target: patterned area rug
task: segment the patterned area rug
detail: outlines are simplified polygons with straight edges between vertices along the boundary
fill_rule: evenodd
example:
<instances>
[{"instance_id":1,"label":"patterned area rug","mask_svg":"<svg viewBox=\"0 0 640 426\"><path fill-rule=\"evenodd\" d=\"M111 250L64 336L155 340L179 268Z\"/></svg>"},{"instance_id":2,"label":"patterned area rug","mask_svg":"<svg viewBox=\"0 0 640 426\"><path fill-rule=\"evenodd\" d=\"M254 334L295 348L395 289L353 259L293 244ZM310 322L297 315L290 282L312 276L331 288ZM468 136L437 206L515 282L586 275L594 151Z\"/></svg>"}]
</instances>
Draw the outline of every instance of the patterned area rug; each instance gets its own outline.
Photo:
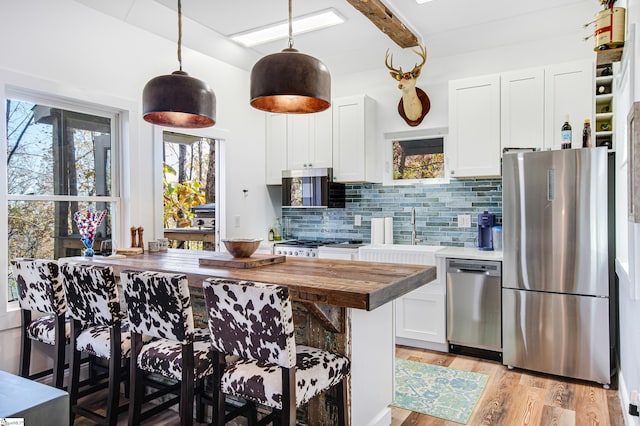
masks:
<instances>
[{"instance_id":1,"label":"patterned area rug","mask_svg":"<svg viewBox=\"0 0 640 426\"><path fill-rule=\"evenodd\" d=\"M401 408L433 416L463 424L466 424L483 391L488 379L487 375L459 370L396 358L396 384L395 399L392 405Z\"/></svg>"}]
</instances>

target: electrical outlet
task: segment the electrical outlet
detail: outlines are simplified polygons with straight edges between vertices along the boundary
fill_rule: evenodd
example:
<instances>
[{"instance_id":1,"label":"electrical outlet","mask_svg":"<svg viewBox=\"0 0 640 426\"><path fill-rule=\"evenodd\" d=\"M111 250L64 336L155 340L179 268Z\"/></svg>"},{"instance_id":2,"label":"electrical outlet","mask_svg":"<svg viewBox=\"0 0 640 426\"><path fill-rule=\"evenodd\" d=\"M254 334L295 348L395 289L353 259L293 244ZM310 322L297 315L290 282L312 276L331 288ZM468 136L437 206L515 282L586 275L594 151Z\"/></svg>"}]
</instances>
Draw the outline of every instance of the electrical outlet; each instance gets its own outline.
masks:
<instances>
[{"instance_id":1,"label":"electrical outlet","mask_svg":"<svg viewBox=\"0 0 640 426\"><path fill-rule=\"evenodd\" d=\"M354 215L354 225L357 226L361 226L361 215Z\"/></svg>"},{"instance_id":2,"label":"electrical outlet","mask_svg":"<svg viewBox=\"0 0 640 426\"><path fill-rule=\"evenodd\" d=\"M458 215L458 227L463 228L470 228L471 226L471 216L469 215Z\"/></svg>"},{"instance_id":3,"label":"electrical outlet","mask_svg":"<svg viewBox=\"0 0 640 426\"><path fill-rule=\"evenodd\" d=\"M237 214L234 218L234 227L239 228L240 226L240 216L238 215Z\"/></svg>"}]
</instances>

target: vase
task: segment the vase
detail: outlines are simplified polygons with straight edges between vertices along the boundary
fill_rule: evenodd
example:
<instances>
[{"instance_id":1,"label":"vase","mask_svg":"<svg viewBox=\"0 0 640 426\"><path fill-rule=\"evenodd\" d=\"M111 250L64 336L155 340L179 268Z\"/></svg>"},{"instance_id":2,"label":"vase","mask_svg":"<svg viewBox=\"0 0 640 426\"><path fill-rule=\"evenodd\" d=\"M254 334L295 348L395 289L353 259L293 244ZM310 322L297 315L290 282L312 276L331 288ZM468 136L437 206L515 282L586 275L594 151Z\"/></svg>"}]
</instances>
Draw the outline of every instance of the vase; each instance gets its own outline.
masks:
<instances>
[{"instance_id":1,"label":"vase","mask_svg":"<svg viewBox=\"0 0 640 426\"><path fill-rule=\"evenodd\" d=\"M93 248L94 240L95 239L85 238L80 239L85 247L83 254L86 257L93 257L95 252Z\"/></svg>"}]
</instances>

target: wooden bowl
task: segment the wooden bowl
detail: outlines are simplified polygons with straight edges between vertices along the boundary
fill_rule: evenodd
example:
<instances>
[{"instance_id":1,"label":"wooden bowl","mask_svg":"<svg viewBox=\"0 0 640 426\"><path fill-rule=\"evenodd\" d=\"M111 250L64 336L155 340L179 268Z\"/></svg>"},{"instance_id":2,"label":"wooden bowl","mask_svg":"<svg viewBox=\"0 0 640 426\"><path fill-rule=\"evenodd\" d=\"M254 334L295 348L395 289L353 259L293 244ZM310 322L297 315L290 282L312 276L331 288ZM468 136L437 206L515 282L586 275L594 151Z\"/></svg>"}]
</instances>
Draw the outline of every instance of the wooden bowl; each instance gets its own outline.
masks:
<instances>
[{"instance_id":1,"label":"wooden bowl","mask_svg":"<svg viewBox=\"0 0 640 426\"><path fill-rule=\"evenodd\" d=\"M261 239L247 239L238 238L234 239L223 239L223 243L224 243L227 250L234 258L245 258L249 257L256 251L260 244Z\"/></svg>"}]
</instances>

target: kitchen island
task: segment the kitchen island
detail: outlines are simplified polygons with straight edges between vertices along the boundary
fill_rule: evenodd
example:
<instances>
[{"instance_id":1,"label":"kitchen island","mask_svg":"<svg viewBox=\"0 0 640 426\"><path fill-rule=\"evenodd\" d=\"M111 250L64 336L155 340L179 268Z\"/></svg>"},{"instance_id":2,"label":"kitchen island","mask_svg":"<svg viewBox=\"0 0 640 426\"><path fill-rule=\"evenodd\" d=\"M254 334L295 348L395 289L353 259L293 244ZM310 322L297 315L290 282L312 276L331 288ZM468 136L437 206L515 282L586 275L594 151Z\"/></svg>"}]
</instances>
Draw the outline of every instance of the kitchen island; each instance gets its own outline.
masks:
<instances>
[{"instance_id":1,"label":"kitchen island","mask_svg":"<svg viewBox=\"0 0 640 426\"><path fill-rule=\"evenodd\" d=\"M166 251L122 258L97 257L89 258L68 258L67 261L88 262L112 266L116 275L125 270L149 270L187 274L194 299L201 293L202 280L209 277L218 277L266 282L288 286L294 305L294 321L296 328L296 342L342 353L352 360L352 372L348 385L349 393L350 423L355 426L364 425L390 425L391 413L389 406L393 399L393 386L395 346L392 305L391 301L434 280L436 276L436 266L412 265L288 257L285 262L248 269L200 266L199 257L213 256L210 252L199 252L179 250ZM302 414L307 424L331 424L336 415L332 398L323 395L312 400ZM198 307L194 301L194 311Z\"/></svg>"}]
</instances>

